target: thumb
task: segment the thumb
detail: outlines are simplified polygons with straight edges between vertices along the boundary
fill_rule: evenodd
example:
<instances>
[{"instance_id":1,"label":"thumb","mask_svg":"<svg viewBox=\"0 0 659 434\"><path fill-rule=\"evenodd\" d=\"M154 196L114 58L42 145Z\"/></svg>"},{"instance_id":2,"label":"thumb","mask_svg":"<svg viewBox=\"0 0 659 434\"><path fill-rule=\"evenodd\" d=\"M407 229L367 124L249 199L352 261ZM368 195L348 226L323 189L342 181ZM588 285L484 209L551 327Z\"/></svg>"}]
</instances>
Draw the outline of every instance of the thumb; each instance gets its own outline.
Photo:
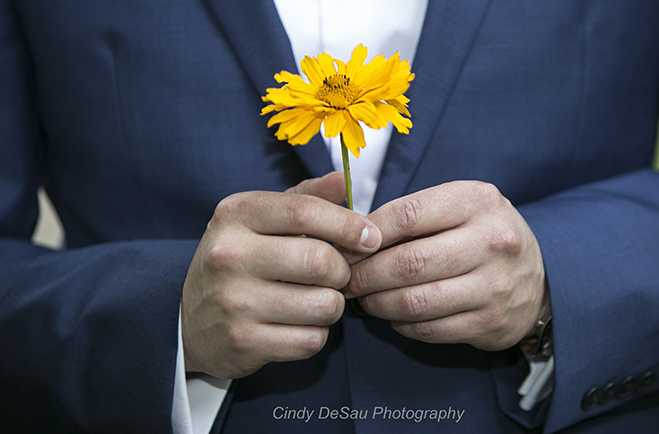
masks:
<instances>
[{"instance_id":1,"label":"thumb","mask_svg":"<svg viewBox=\"0 0 659 434\"><path fill-rule=\"evenodd\" d=\"M336 204L340 204L345 200L346 196L344 176L341 172L332 172L320 178L314 178L305 180L290 189L286 190L286 193L293 194L303 194L310 195L321 198Z\"/></svg>"}]
</instances>

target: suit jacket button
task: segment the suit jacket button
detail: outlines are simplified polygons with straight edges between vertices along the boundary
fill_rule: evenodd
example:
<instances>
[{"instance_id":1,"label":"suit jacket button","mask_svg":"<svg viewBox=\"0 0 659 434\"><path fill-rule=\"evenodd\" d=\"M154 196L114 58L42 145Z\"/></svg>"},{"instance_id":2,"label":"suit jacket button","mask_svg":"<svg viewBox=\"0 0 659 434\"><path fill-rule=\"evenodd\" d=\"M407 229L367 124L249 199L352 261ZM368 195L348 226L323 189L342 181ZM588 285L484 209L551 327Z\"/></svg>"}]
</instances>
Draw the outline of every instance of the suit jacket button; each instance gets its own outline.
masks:
<instances>
[{"instance_id":1,"label":"suit jacket button","mask_svg":"<svg viewBox=\"0 0 659 434\"><path fill-rule=\"evenodd\" d=\"M598 405L604 393L602 389L598 387L594 387L587 392L584 396L581 406L584 411L590 410Z\"/></svg>"},{"instance_id":2,"label":"suit jacket button","mask_svg":"<svg viewBox=\"0 0 659 434\"><path fill-rule=\"evenodd\" d=\"M650 371L646 373L640 378L636 391L640 392L648 388L654 384L657 380L658 376L656 372Z\"/></svg>"},{"instance_id":3,"label":"suit jacket button","mask_svg":"<svg viewBox=\"0 0 659 434\"><path fill-rule=\"evenodd\" d=\"M609 383L604 387L602 396L601 397L599 403L599 405L604 405L611 401L616 395L619 388L619 385L616 383Z\"/></svg>"},{"instance_id":4,"label":"suit jacket button","mask_svg":"<svg viewBox=\"0 0 659 434\"><path fill-rule=\"evenodd\" d=\"M357 298L353 298L346 301L350 309L358 318L368 319L373 317L367 313L363 308L359 302Z\"/></svg>"},{"instance_id":5,"label":"suit jacket button","mask_svg":"<svg viewBox=\"0 0 659 434\"><path fill-rule=\"evenodd\" d=\"M617 399L623 399L627 397L633 393L636 389L638 384L638 379L633 376L629 376L624 379L619 388L616 395Z\"/></svg>"}]
</instances>

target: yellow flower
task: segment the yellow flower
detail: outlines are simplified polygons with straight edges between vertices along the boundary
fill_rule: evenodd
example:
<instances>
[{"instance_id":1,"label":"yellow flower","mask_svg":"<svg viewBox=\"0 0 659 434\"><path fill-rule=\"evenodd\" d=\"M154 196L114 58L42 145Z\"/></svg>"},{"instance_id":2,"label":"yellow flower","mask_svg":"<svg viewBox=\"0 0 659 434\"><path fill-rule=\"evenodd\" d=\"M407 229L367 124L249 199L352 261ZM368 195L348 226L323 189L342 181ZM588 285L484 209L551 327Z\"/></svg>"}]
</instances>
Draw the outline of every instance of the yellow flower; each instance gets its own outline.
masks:
<instances>
[{"instance_id":1,"label":"yellow flower","mask_svg":"<svg viewBox=\"0 0 659 434\"><path fill-rule=\"evenodd\" d=\"M354 49L350 60L347 64L323 52L316 58L307 57L300 63L309 83L300 76L283 70L274 76L278 83L286 83L280 88L268 88L266 96L262 97L263 101L273 103L262 108L261 115L275 111L280 112L270 118L268 127L280 123L276 136L280 140L286 140L293 145L304 145L317 133L324 121L325 137L333 137L341 133L347 148L358 158L360 149L365 147L364 135L359 120L372 129L380 129L390 122L397 128L398 132L408 134L413 122L401 115L410 116L407 106L409 99L402 94L407 91L414 76L407 61L401 61L398 52L388 59L381 55L364 64L368 51L362 44Z\"/></svg>"}]
</instances>

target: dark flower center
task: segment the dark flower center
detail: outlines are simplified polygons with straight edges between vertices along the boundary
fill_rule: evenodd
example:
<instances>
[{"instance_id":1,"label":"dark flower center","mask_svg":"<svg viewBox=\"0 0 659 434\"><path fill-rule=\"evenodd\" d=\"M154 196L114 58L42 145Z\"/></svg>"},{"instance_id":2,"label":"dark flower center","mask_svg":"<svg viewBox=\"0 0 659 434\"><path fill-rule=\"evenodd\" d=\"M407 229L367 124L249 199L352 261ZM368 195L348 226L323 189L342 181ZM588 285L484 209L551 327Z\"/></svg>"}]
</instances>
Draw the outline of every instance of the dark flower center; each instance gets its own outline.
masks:
<instances>
[{"instance_id":1,"label":"dark flower center","mask_svg":"<svg viewBox=\"0 0 659 434\"><path fill-rule=\"evenodd\" d=\"M334 74L334 75L327 77L323 80L323 84L317 91L316 98L326 103L330 106L336 109L344 109L355 101L360 90L345 74Z\"/></svg>"}]
</instances>

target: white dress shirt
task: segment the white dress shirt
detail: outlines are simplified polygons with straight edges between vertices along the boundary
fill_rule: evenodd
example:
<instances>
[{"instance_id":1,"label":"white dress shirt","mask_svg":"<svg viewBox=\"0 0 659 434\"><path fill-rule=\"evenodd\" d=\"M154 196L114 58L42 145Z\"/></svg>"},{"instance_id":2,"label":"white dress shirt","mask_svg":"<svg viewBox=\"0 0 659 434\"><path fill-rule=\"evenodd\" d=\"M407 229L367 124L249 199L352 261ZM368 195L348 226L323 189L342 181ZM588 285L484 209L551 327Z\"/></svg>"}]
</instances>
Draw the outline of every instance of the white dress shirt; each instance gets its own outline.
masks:
<instances>
[{"instance_id":1,"label":"white dress shirt","mask_svg":"<svg viewBox=\"0 0 659 434\"><path fill-rule=\"evenodd\" d=\"M428 0L319 0L311 1L289 0L274 0L284 27L291 43L298 70L301 75L300 62L307 55L313 58L323 51L346 62L350 59L352 51L360 43L368 48L367 62L374 56L381 54L388 58L399 50L402 60L408 60L412 63L422 28ZM350 164L353 193L354 210L363 215L369 214L390 137L393 130L390 123L386 128L374 130L364 126L366 147L361 150L359 160L350 153ZM343 171L339 136L325 140L331 155L335 170Z\"/></svg>"},{"instance_id":2,"label":"white dress shirt","mask_svg":"<svg viewBox=\"0 0 659 434\"><path fill-rule=\"evenodd\" d=\"M369 55L366 61L379 54L389 57L399 50L402 59L412 62L421 32L428 0L274 0L278 13L289 38L298 68L305 55L314 57L323 52L347 62L355 46L362 44L368 48ZM179 343L172 415L172 424L176 434L208 433L230 385L230 380L221 380L208 376L199 376L186 381L180 326L179 322ZM376 131L364 126L366 148L362 149L358 160L350 155L351 176L353 183L354 210L366 216L370 210L392 130L390 126ZM339 136L325 140L330 152L335 170L342 171L342 161Z\"/></svg>"}]
</instances>

